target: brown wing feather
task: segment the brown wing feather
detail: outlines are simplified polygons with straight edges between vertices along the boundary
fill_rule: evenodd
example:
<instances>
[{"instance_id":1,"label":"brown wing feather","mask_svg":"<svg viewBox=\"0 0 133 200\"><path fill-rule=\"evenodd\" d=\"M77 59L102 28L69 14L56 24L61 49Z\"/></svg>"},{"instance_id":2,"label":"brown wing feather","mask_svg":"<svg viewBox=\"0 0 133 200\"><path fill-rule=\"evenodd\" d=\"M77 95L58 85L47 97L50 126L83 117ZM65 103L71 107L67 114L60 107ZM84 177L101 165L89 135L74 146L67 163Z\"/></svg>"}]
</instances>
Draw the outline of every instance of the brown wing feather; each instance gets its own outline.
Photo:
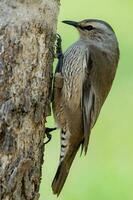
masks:
<instances>
[{"instance_id":1,"label":"brown wing feather","mask_svg":"<svg viewBox=\"0 0 133 200\"><path fill-rule=\"evenodd\" d=\"M87 152L89 140L91 129L91 121L92 113L94 106L94 99L95 99L91 86L91 82L89 77L90 75L91 70L93 66L92 59L91 60L91 56L90 54L88 61L86 57L87 68L86 66L85 76L85 79L83 84L82 99L82 107L83 117L84 133L84 139L82 145L82 149L84 149L86 155Z\"/></svg>"}]
</instances>

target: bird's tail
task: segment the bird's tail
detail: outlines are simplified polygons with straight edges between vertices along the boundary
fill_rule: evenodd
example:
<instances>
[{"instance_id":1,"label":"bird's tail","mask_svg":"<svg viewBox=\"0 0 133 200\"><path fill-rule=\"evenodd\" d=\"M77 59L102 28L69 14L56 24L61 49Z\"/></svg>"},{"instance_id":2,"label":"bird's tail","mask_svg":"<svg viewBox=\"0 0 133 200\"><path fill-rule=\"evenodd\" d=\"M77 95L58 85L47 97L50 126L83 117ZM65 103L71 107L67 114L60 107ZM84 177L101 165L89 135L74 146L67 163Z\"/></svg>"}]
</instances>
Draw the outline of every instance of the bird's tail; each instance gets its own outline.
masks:
<instances>
[{"instance_id":1,"label":"bird's tail","mask_svg":"<svg viewBox=\"0 0 133 200\"><path fill-rule=\"evenodd\" d=\"M56 174L52 183L52 189L54 194L57 194L58 197L63 187L67 177L69 173L69 171L73 161L80 146L80 142L76 147L74 147L67 152L64 158L60 163L57 170Z\"/></svg>"}]
</instances>

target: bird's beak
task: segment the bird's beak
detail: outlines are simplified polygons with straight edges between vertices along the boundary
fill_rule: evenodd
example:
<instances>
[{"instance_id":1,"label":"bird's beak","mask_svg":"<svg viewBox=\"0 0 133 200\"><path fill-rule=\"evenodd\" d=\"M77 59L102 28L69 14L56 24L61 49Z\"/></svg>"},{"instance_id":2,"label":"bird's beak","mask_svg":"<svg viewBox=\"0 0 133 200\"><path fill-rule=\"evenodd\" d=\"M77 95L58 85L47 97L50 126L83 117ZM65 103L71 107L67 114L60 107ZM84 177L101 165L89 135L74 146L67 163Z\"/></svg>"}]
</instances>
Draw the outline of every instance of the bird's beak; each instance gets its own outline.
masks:
<instances>
[{"instance_id":1,"label":"bird's beak","mask_svg":"<svg viewBox=\"0 0 133 200\"><path fill-rule=\"evenodd\" d=\"M79 27L79 23L74 21L65 20L61 22L63 22L63 23L73 26L77 28Z\"/></svg>"}]
</instances>

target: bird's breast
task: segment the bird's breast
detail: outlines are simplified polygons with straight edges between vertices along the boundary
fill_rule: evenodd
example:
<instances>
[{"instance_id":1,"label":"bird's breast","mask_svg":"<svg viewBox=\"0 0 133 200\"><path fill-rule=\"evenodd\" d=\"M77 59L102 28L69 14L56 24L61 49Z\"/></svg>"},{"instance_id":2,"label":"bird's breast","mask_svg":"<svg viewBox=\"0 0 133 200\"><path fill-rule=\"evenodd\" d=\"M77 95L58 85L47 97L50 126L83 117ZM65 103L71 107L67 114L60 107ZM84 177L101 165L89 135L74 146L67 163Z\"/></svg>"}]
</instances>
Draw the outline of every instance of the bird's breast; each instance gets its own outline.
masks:
<instances>
[{"instance_id":1,"label":"bird's breast","mask_svg":"<svg viewBox=\"0 0 133 200\"><path fill-rule=\"evenodd\" d=\"M64 100L69 108L74 109L78 108L80 104L81 98L82 89L82 85L84 77L84 51L81 47L77 46L74 46L65 53L64 57L63 68L62 67L63 73L64 83L63 88L63 92Z\"/></svg>"}]
</instances>

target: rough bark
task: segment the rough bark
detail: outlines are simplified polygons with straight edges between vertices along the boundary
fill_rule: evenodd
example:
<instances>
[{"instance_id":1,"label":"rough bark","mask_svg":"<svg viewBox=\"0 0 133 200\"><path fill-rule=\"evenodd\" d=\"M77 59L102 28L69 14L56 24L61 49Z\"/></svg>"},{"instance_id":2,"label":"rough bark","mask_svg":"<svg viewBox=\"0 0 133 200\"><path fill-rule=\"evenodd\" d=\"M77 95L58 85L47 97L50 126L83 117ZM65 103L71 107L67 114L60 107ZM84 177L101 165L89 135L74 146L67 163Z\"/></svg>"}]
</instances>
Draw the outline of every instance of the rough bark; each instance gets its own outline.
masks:
<instances>
[{"instance_id":1,"label":"rough bark","mask_svg":"<svg viewBox=\"0 0 133 200\"><path fill-rule=\"evenodd\" d=\"M0 199L5 200L35 200L39 198L39 187L41 179L41 168L43 161L44 141L44 126L48 112L52 68L53 58L53 48L55 37L59 4L58 0L0 0Z\"/></svg>"}]
</instances>

